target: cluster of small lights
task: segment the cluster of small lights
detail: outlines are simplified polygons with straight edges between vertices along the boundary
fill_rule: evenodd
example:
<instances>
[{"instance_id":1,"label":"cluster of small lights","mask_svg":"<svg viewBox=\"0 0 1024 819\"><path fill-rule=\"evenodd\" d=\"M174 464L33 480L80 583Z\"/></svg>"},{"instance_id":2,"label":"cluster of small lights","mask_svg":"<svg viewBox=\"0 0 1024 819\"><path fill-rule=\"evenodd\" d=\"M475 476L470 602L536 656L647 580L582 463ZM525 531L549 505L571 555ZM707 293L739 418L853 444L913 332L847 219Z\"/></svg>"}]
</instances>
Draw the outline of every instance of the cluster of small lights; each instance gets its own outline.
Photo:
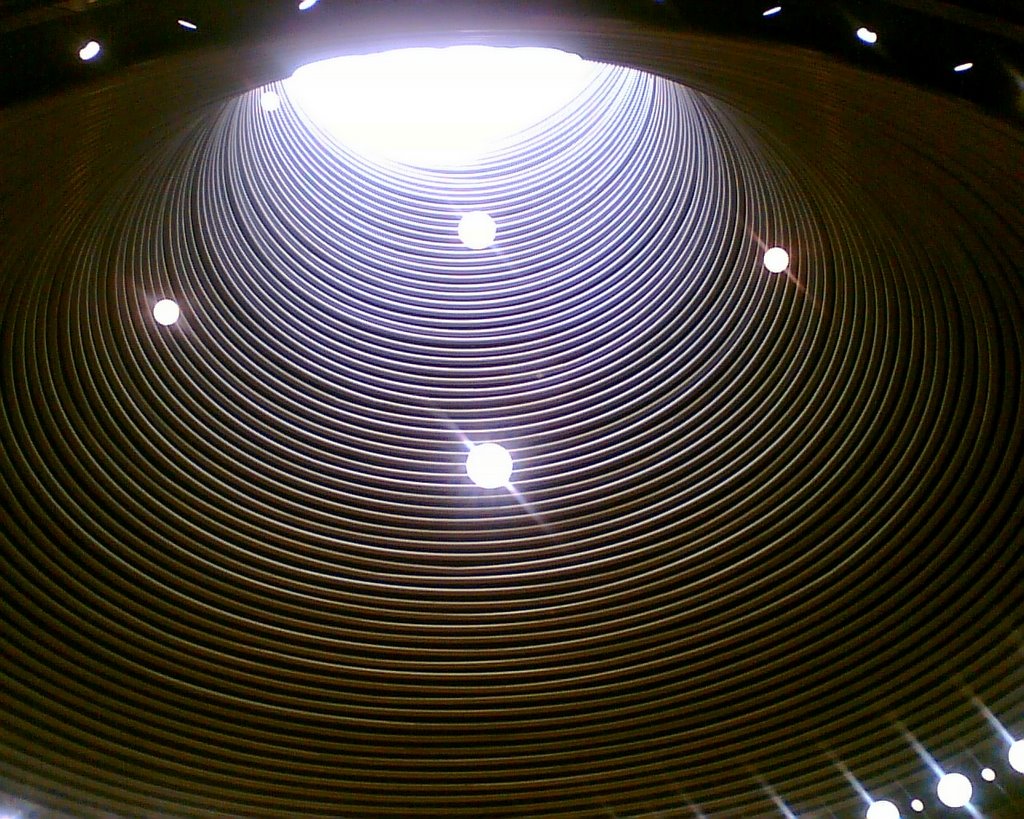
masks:
<instances>
[{"instance_id":1,"label":"cluster of small lights","mask_svg":"<svg viewBox=\"0 0 1024 819\"><path fill-rule=\"evenodd\" d=\"M949 772L942 775L937 782L936 795L940 803L949 809L969 808L974 794L973 784L967 776L958 772ZM901 819L902 814L896 804L888 800L879 800L871 803L867 809L865 819ZM1017 740L1010 745L1008 759L1011 768L1020 773L1024 773L1024 740ZM994 782L998 776L992 767L983 767L980 771L980 778L986 782ZM925 804L920 798L913 798L909 804L912 811L919 813L925 811Z\"/></svg>"},{"instance_id":2,"label":"cluster of small lights","mask_svg":"<svg viewBox=\"0 0 1024 819\"><path fill-rule=\"evenodd\" d=\"M102 50L100 44L95 41L89 41L79 51L79 56L82 61L91 61L98 57ZM856 35L864 44L875 45L878 41L878 33L862 25L856 31ZM317 5L318 0L300 0L297 7L299 11L307 11ZM780 4L762 11L762 16L766 18L775 16L782 12L783 8ZM193 31L198 30L198 25L191 21L184 19L178 19L177 24L182 28ZM956 65L952 70L957 73L962 73L973 69L974 63L969 61Z\"/></svg>"},{"instance_id":3,"label":"cluster of small lights","mask_svg":"<svg viewBox=\"0 0 1024 819\"><path fill-rule=\"evenodd\" d=\"M875 45L878 41L878 36L877 32L867 27L861 26L856 30L855 34L860 41L868 45ZM766 18L774 16L782 12L783 8L780 4L766 9L762 12L762 16ZM972 70L974 66L973 62L968 61L956 65L953 69L954 72L961 73Z\"/></svg>"}]
</instances>

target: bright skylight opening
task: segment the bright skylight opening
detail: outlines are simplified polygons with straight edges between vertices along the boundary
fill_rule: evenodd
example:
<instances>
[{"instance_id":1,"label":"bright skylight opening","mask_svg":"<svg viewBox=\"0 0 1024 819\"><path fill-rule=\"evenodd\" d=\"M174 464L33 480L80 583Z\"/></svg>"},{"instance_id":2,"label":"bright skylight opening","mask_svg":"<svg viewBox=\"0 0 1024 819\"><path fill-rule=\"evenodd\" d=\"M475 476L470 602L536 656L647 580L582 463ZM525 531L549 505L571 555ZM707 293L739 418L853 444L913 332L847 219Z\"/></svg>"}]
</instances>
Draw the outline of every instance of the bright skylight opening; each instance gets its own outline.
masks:
<instances>
[{"instance_id":1,"label":"bright skylight opening","mask_svg":"<svg viewBox=\"0 0 1024 819\"><path fill-rule=\"evenodd\" d=\"M605 68L571 53L545 48L504 48L481 46L455 46L446 48L414 48L331 59L302 66L283 85L290 98L314 125L351 149L368 157L422 167L443 168L466 166L503 147L517 135L546 120L574 101Z\"/></svg>"}]
</instances>

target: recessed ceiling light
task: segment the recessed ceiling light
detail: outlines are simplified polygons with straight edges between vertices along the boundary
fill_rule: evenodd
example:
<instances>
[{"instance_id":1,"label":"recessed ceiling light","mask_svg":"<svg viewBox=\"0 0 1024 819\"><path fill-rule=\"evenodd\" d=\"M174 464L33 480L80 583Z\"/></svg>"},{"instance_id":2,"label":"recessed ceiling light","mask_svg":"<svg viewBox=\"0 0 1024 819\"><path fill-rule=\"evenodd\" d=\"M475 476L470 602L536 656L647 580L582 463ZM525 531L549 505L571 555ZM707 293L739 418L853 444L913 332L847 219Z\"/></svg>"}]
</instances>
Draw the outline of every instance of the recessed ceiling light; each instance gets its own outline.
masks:
<instances>
[{"instance_id":1,"label":"recessed ceiling light","mask_svg":"<svg viewBox=\"0 0 1024 819\"><path fill-rule=\"evenodd\" d=\"M790 261L789 253L783 248L779 247L771 247L764 255L763 263L766 269L772 273L782 273L788 268Z\"/></svg>"},{"instance_id":2,"label":"recessed ceiling light","mask_svg":"<svg viewBox=\"0 0 1024 819\"><path fill-rule=\"evenodd\" d=\"M946 773L940 779L937 786L937 795L940 801L948 807L959 808L968 804L974 791L969 779L961 773Z\"/></svg>"},{"instance_id":3,"label":"recessed ceiling light","mask_svg":"<svg viewBox=\"0 0 1024 819\"><path fill-rule=\"evenodd\" d=\"M178 25L185 29L192 30L197 30L198 26L194 23L190 21L183 19L178 19L177 21Z\"/></svg>"},{"instance_id":4,"label":"recessed ceiling light","mask_svg":"<svg viewBox=\"0 0 1024 819\"><path fill-rule=\"evenodd\" d=\"M862 27L857 30L856 34L859 39L865 43L873 45L877 42L878 38L877 33L865 27Z\"/></svg>"},{"instance_id":5,"label":"recessed ceiling light","mask_svg":"<svg viewBox=\"0 0 1024 819\"><path fill-rule=\"evenodd\" d=\"M1011 746L1008 753L1008 761L1012 768L1017 772L1024 773L1024 740L1017 740Z\"/></svg>"},{"instance_id":6,"label":"recessed ceiling light","mask_svg":"<svg viewBox=\"0 0 1024 819\"><path fill-rule=\"evenodd\" d=\"M307 10L315 6L318 0L302 0L298 5L298 10L303 11Z\"/></svg>"},{"instance_id":7,"label":"recessed ceiling light","mask_svg":"<svg viewBox=\"0 0 1024 819\"><path fill-rule=\"evenodd\" d=\"M467 247L476 250L484 249L492 245L496 237L497 228L494 219L487 213L480 211L473 211L462 216L458 225L458 235L463 244Z\"/></svg>"},{"instance_id":8,"label":"recessed ceiling light","mask_svg":"<svg viewBox=\"0 0 1024 819\"><path fill-rule=\"evenodd\" d=\"M281 101L279 96L276 92L268 91L262 94L260 100L260 104L263 109L268 112L272 112L278 110L280 107Z\"/></svg>"},{"instance_id":9,"label":"recessed ceiling light","mask_svg":"<svg viewBox=\"0 0 1024 819\"><path fill-rule=\"evenodd\" d=\"M85 44L78 52L79 58L83 61L89 61L94 59L101 53L101 47L99 43L93 40Z\"/></svg>"},{"instance_id":10,"label":"recessed ceiling light","mask_svg":"<svg viewBox=\"0 0 1024 819\"><path fill-rule=\"evenodd\" d=\"M764 11L762 16L765 17L773 16L777 14L782 11L782 6L775 6Z\"/></svg>"},{"instance_id":11,"label":"recessed ceiling light","mask_svg":"<svg viewBox=\"0 0 1024 819\"><path fill-rule=\"evenodd\" d=\"M866 819L900 819L900 812L896 805L892 802L887 800L880 800L872 803L869 807L866 814Z\"/></svg>"},{"instance_id":12,"label":"recessed ceiling light","mask_svg":"<svg viewBox=\"0 0 1024 819\"><path fill-rule=\"evenodd\" d=\"M955 66L953 70L956 72L961 73L972 69L974 65L973 62L966 62Z\"/></svg>"},{"instance_id":13,"label":"recessed ceiling light","mask_svg":"<svg viewBox=\"0 0 1024 819\"><path fill-rule=\"evenodd\" d=\"M170 299L162 299L155 304L153 308L153 315L155 320L160 324L166 326L172 325L177 322L180 316L180 309L178 304L174 301Z\"/></svg>"},{"instance_id":14,"label":"recessed ceiling light","mask_svg":"<svg viewBox=\"0 0 1024 819\"><path fill-rule=\"evenodd\" d=\"M991 782L996 779L996 773L992 768L986 767L981 770L981 777L986 781Z\"/></svg>"},{"instance_id":15,"label":"recessed ceiling light","mask_svg":"<svg viewBox=\"0 0 1024 819\"><path fill-rule=\"evenodd\" d=\"M490 489L498 488L508 485L513 469L513 462L511 456L505 448L495 443L484 443L473 446L469 453L466 462L466 471L472 481L481 488Z\"/></svg>"},{"instance_id":16,"label":"recessed ceiling light","mask_svg":"<svg viewBox=\"0 0 1024 819\"><path fill-rule=\"evenodd\" d=\"M916 812L923 812L924 808L924 803L919 799L913 799L910 804L912 809Z\"/></svg>"}]
</instances>

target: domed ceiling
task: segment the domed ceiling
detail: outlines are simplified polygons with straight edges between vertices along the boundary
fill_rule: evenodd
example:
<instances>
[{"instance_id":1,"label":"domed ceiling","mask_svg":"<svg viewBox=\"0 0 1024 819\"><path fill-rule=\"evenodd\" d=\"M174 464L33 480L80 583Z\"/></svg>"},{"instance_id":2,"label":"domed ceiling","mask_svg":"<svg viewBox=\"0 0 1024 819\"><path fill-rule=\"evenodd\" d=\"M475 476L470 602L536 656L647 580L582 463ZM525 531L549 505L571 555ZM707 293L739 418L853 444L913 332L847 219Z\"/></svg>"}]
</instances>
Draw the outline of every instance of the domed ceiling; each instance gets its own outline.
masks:
<instances>
[{"instance_id":1,"label":"domed ceiling","mask_svg":"<svg viewBox=\"0 0 1024 819\"><path fill-rule=\"evenodd\" d=\"M936 775L996 765L1024 728L1022 333L1024 317L1024 141L1020 128L956 101L792 47L631 25L548 17L492 22L469 33L389 21L158 60L94 85L8 110L0 123L3 539L4 787L79 815L244 816L862 816L870 800L922 801L937 816ZM305 56L464 43L558 47L598 62L577 95L526 130L461 163L401 162L356 151L319 124L284 80ZM509 484L484 490L465 474L470 447L501 443L515 464ZM482 249L459 241L459 220L473 211L491 215L497 235ZM160 298L178 303L180 319L164 326L152 314ZM770 247L789 252L785 271L765 269Z\"/></svg>"}]
</instances>

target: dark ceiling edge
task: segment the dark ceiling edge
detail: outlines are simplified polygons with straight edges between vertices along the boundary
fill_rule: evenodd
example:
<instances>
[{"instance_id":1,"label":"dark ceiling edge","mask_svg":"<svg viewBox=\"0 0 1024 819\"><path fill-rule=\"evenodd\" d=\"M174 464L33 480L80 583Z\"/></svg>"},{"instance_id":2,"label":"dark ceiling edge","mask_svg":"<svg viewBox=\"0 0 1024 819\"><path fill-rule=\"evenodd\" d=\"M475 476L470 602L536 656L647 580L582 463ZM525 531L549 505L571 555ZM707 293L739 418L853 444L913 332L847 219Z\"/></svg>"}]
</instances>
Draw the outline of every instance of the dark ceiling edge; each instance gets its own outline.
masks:
<instances>
[{"instance_id":1,"label":"dark ceiling edge","mask_svg":"<svg viewBox=\"0 0 1024 819\"><path fill-rule=\"evenodd\" d=\"M886 0L890 5L922 13L999 36L1024 42L1024 26L999 18L994 15L936 0Z\"/></svg>"},{"instance_id":2,"label":"dark ceiling edge","mask_svg":"<svg viewBox=\"0 0 1024 819\"><path fill-rule=\"evenodd\" d=\"M333 30L373 16L404 20L424 16L453 21L494 18L509 21L534 15L567 16L588 24L604 19L666 31L699 33L790 44L888 76L904 76L916 86L942 90L1010 120L1024 119L1024 103L1009 98L1021 81L1014 63L1024 63L1024 25L940 0L880 0L876 6L847 5L839 0L788 7L790 16L765 28L753 2L720 7L664 1L617 3L612 0L577 0L556 6L546 0L527 0L514 4L483 0L479 3L401 0L371 7L349 0L325 2L303 15L284 0L275 6L228 0L211 7L185 0L172 6L150 0L100 0L79 12L67 10L67 4L46 6L0 20L0 110L28 99L56 94L65 86L91 82L94 76L118 73L148 60L194 51L216 44L249 44L269 38L282 38L310 28ZM864 49L850 33L858 24L878 20L887 38L891 29L903 35L895 48ZM953 50L978 53L991 66L976 68L972 77L950 77L942 69ZM80 63L71 46L90 37L108 40L111 46L97 63ZM175 22L178 17L194 18L202 23L199 33L183 33ZM978 40L950 48L958 28L971 29Z\"/></svg>"}]
</instances>

